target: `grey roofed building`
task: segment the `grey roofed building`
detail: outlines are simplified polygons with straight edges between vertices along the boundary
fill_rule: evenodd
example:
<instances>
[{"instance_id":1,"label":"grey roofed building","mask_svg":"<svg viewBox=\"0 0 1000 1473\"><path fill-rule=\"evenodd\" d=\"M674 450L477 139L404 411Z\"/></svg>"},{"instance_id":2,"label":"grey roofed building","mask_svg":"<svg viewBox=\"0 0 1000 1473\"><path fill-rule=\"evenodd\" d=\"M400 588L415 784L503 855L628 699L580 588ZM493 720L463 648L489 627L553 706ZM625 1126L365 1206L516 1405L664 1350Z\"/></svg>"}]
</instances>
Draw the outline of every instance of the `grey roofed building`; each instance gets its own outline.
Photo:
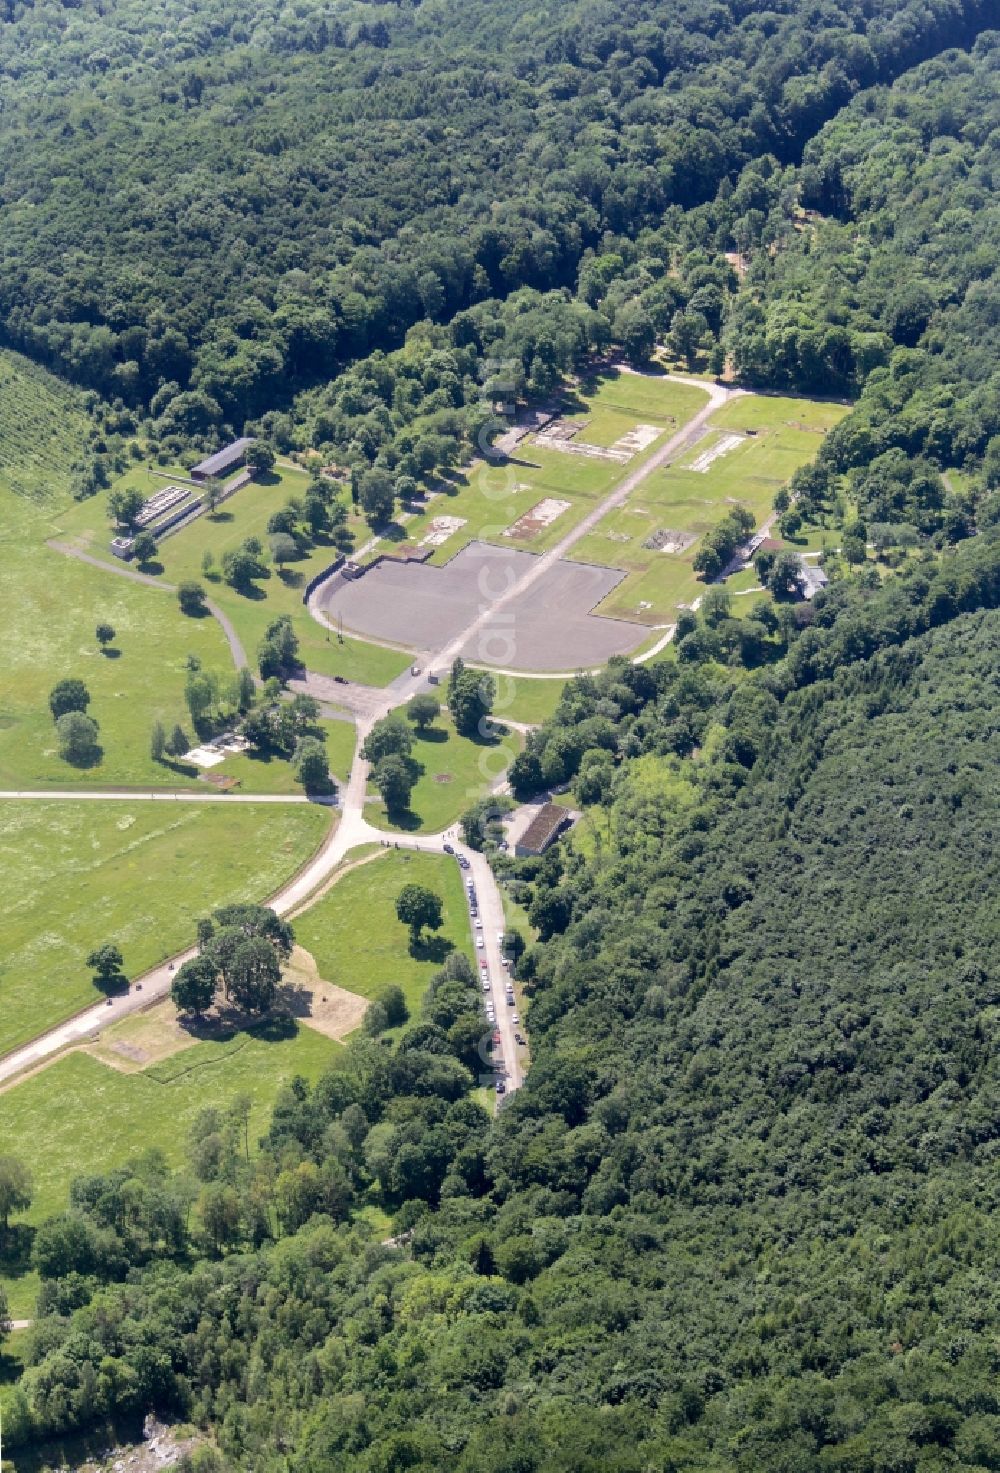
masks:
<instances>
[{"instance_id":1,"label":"grey roofed building","mask_svg":"<svg viewBox=\"0 0 1000 1473\"><path fill-rule=\"evenodd\" d=\"M193 467L191 473L192 480L201 481L224 475L230 469L243 462L246 452L256 441L251 437L240 437L203 460Z\"/></svg>"},{"instance_id":2,"label":"grey roofed building","mask_svg":"<svg viewBox=\"0 0 1000 1473\"><path fill-rule=\"evenodd\" d=\"M799 587L804 599L809 600L818 592L829 584L829 578L825 571L816 564L807 561L799 555Z\"/></svg>"},{"instance_id":3,"label":"grey roofed building","mask_svg":"<svg viewBox=\"0 0 1000 1473\"><path fill-rule=\"evenodd\" d=\"M573 811L547 801L539 809L515 843L515 853L517 857L539 855L545 851L565 829L571 826L574 821Z\"/></svg>"}]
</instances>

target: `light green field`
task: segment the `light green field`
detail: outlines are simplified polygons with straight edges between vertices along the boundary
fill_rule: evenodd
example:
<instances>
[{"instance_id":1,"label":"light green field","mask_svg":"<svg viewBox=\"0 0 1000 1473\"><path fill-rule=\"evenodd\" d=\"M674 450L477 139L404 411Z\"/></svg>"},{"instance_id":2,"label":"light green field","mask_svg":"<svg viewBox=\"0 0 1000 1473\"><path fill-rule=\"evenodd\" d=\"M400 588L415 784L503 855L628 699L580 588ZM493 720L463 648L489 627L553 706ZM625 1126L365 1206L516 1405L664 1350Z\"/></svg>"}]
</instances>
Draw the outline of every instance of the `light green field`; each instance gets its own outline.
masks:
<instances>
[{"instance_id":1,"label":"light green field","mask_svg":"<svg viewBox=\"0 0 1000 1473\"><path fill-rule=\"evenodd\" d=\"M698 388L653 377L614 373L582 385L572 400L573 408L566 418L590 421L579 437L587 443L608 447L641 422L660 426L661 436L625 466L613 462L562 453L525 440L502 467L478 463L456 477L451 491L431 499L426 510L406 523L404 541L383 540L373 551L400 554L417 550L436 517L462 517L466 524L432 552L431 563L445 564L471 540L482 540L541 552L555 544L581 520L597 501L610 493L620 480L654 454L659 444L703 407L706 398ZM569 501L570 506L529 540L505 538L505 530L546 496Z\"/></svg>"},{"instance_id":2,"label":"light green field","mask_svg":"<svg viewBox=\"0 0 1000 1473\"><path fill-rule=\"evenodd\" d=\"M759 524L770 514L775 493L797 469L815 456L824 434L848 412L847 406L796 399L751 395L734 398L711 418L709 432L676 463L657 471L572 550L572 558L625 568L630 573L599 607L602 614L653 625L672 621L680 605L692 603L705 589L692 564L701 536L725 517L736 502L748 506ZM694 537L685 552L672 553L647 549L643 544L651 534L664 528ZM713 461L705 472L691 469L697 459L735 432L746 438Z\"/></svg>"},{"instance_id":3,"label":"light green field","mask_svg":"<svg viewBox=\"0 0 1000 1473\"><path fill-rule=\"evenodd\" d=\"M65 803L54 801L0 803L0 890L4 897L4 945L0 963L0 1052L7 1052L100 997L84 960L91 948L111 940L121 946L127 975L136 975L192 941L195 919L223 902L264 899L292 875L320 843L331 820L328 810L307 805L278 806L107 802Z\"/></svg>"},{"instance_id":4,"label":"light green field","mask_svg":"<svg viewBox=\"0 0 1000 1473\"><path fill-rule=\"evenodd\" d=\"M514 721L531 725L541 724L552 715L561 697L565 684L562 679L544 679L502 675L494 675L497 686L497 696L494 702L494 715L497 721Z\"/></svg>"},{"instance_id":5,"label":"light green field","mask_svg":"<svg viewBox=\"0 0 1000 1473\"><path fill-rule=\"evenodd\" d=\"M406 668L407 655L347 638L341 642L318 625L302 604L302 588L337 558L337 549L327 542L318 543L280 573L272 567L269 576L258 583L256 594L242 595L224 582L218 570L223 554L254 535L267 547L267 520L290 496L303 494L309 482L305 472L283 467L259 482L251 482L212 513L207 513L161 543L157 565L164 580L174 585L187 580L201 581L211 599L229 616L252 664L268 624L283 613L291 616L299 639L301 660L310 670L383 686ZM63 519L63 537L102 558L108 557L109 527L106 512L107 492L85 503L72 506ZM167 482L140 466L119 479L122 485L136 486L146 494ZM207 579L201 567L205 550L211 551L215 560L215 576Z\"/></svg>"},{"instance_id":6,"label":"light green field","mask_svg":"<svg viewBox=\"0 0 1000 1473\"><path fill-rule=\"evenodd\" d=\"M112 576L46 547L45 539L62 535L64 518L80 511L67 494L68 466L83 453L85 422L71 393L53 379L9 353L0 353L0 669L0 786L28 787L74 783L158 786L191 782L185 775L153 765L148 752L150 727L158 719L168 728L179 721L189 725L183 694L186 654L196 654L207 669L231 670L226 642L214 621L184 619L172 598ZM83 677L92 695L90 712L99 722L104 755L100 765L83 771L60 760L46 697L57 680L66 676ZM116 655L101 655L94 634L95 625L105 619L117 629Z\"/></svg>"},{"instance_id":7,"label":"light green field","mask_svg":"<svg viewBox=\"0 0 1000 1473\"><path fill-rule=\"evenodd\" d=\"M388 817L374 786L369 789L372 799L366 815L373 824L388 831L427 830L434 833L448 826L489 790L493 782L504 773L523 745L520 733L513 731L496 741L471 740L458 735L449 717L442 715L426 733L415 732L411 757L423 770L412 792L410 812L395 819Z\"/></svg>"},{"instance_id":8,"label":"light green field","mask_svg":"<svg viewBox=\"0 0 1000 1473\"><path fill-rule=\"evenodd\" d=\"M304 1025L291 1037L269 1042L264 1033L240 1034L225 1043L202 1042L149 1069L129 1074L118 1072L81 1051L66 1056L2 1095L0 1115L0 1154L13 1154L28 1159L34 1177L34 1199L30 1212L16 1219L33 1225L66 1207L71 1179L79 1175L110 1170L146 1150L159 1148L173 1167L184 1165L189 1132L199 1111L210 1106L223 1108L239 1093L251 1097L250 1138L254 1142L266 1127L278 1090L296 1074L313 1081L336 1060L342 1046ZM22 1273L0 1260L0 1282L7 1292L14 1317L31 1317L38 1288L38 1278L24 1267Z\"/></svg>"},{"instance_id":9,"label":"light green field","mask_svg":"<svg viewBox=\"0 0 1000 1473\"><path fill-rule=\"evenodd\" d=\"M473 950L461 871L450 856L393 849L351 871L294 922L297 942L314 955L321 978L371 999L393 982L404 990L411 1018L416 1018L428 984L450 946L473 958ZM414 957L409 951L409 931L395 916L395 901L402 887L409 883L422 884L440 896L444 903L444 925Z\"/></svg>"}]
</instances>

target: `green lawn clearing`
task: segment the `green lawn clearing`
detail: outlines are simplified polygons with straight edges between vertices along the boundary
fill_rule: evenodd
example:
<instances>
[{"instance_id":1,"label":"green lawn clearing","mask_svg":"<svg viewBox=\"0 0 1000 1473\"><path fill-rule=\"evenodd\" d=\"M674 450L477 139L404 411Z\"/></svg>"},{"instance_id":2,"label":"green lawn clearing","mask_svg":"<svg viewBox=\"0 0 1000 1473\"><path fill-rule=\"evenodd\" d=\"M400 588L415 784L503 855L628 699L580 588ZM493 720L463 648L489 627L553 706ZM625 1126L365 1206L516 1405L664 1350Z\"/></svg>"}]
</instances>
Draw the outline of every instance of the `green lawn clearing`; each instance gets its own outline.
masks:
<instances>
[{"instance_id":1,"label":"green lawn clearing","mask_svg":"<svg viewBox=\"0 0 1000 1473\"><path fill-rule=\"evenodd\" d=\"M302 663L321 674L343 674L350 679L383 686L406 668L407 655L347 638L342 641L315 621L303 604L303 588L312 578L336 561L338 550L327 538L317 542L283 570L274 568L247 593L238 592L221 579L221 557L253 535L267 547L267 521L292 496L302 496L309 482L303 471L283 467L241 489L212 512L203 515L160 543L157 562L149 570L171 584L192 580L202 583L211 599L229 616L252 665L268 624L284 613L292 618L299 639ZM89 552L107 559L110 533L106 512L107 494L103 493L87 503L71 507L63 517L63 536ZM146 494L166 483L164 475L140 465L120 478L122 485L136 486ZM214 565L207 576L202 565L206 552L211 553Z\"/></svg>"},{"instance_id":2,"label":"green lawn clearing","mask_svg":"<svg viewBox=\"0 0 1000 1473\"><path fill-rule=\"evenodd\" d=\"M5 903L4 946L0 962L0 1053L9 1051L100 997L84 959L92 947L112 940L122 948L126 973L134 976L192 942L195 920L226 901L264 900L307 859L321 841L331 821L328 810L307 805L274 806L136 802L64 802L54 801L0 803L0 887Z\"/></svg>"},{"instance_id":3,"label":"green lawn clearing","mask_svg":"<svg viewBox=\"0 0 1000 1473\"><path fill-rule=\"evenodd\" d=\"M562 679L536 678L498 674L494 676L497 688L497 694L494 704L494 713L496 720L501 722L507 720L532 725L542 724L552 715L561 697L566 684Z\"/></svg>"},{"instance_id":4,"label":"green lawn clearing","mask_svg":"<svg viewBox=\"0 0 1000 1473\"><path fill-rule=\"evenodd\" d=\"M5 393L0 393L0 662L0 787L27 787L107 784L144 786L191 785L188 774L154 764L149 755L150 729L157 719L169 730L178 722L191 729L183 696L187 655L196 655L205 668L228 674L232 665L225 641L214 619L185 619L172 596L133 583L69 557L45 545L46 539L63 537L65 517L81 511L66 492L66 467L58 462L59 437L47 448L40 438L35 460L13 468L10 462L21 442L11 429ZM102 757L98 764L81 770L60 759L47 695L59 679L71 676L82 678L91 694L89 713L99 722ZM9 373L28 400L22 411L36 415L40 437L52 432L64 401L46 378L9 368L13 355L0 354L0 374ZM117 637L103 654L93 632L102 620L113 625ZM72 461L74 418L67 407L64 460ZM93 502L80 504L93 513Z\"/></svg>"},{"instance_id":5,"label":"green lawn clearing","mask_svg":"<svg viewBox=\"0 0 1000 1473\"><path fill-rule=\"evenodd\" d=\"M450 856L391 849L370 862L347 872L339 882L294 922L297 942L313 955L321 978L368 998L375 998L390 982L402 986L412 1018L417 1017L427 984L452 946L473 958L469 923L461 871ZM440 896L444 903L444 926L413 954L410 950L408 929L395 916L395 901L404 884L422 884Z\"/></svg>"},{"instance_id":6,"label":"green lawn clearing","mask_svg":"<svg viewBox=\"0 0 1000 1473\"><path fill-rule=\"evenodd\" d=\"M520 733L512 731L495 740L470 739L459 735L449 717L443 715L425 733L415 732L411 758L423 769L411 795L410 811L395 818L386 813L375 788L369 787L372 798L366 817L374 824L389 831L425 830L436 833L448 826L489 790L494 782L506 771L523 744Z\"/></svg>"}]
</instances>

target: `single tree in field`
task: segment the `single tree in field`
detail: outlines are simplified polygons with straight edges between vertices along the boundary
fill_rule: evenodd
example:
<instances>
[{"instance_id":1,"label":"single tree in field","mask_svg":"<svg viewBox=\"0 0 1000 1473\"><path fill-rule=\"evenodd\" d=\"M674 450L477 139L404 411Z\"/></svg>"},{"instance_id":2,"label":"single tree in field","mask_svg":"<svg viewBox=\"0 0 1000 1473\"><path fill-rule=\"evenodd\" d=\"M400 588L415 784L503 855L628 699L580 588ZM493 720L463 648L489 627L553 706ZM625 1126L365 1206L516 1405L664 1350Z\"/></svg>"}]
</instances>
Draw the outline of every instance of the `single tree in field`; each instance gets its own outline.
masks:
<instances>
[{"instance_id":1,"label":"single tree in field","mask_svg":"<svg viewBox=\"0 0 1000 1473\"><path fill-rule=\"evenodd\" d=\"M437 697L429 693L421 693L416 695L411 699L406 708L406 714L419 731L423 731L433 723L439 714L441 709L440 702Z\"/></svg>"},{"instance_id":2,"label":"single tree in field","mask_svg":"<svg viewBox=\"0 0 1000 1473\"><path fill-rule=\"evenodd\" d=\"M247 462L254 468L257 473L266 473L273 468L277 457L274 448L265 441L256 441L247 452Z\"/></svg>"},{"instance_id":3,"label":"single tree in field","mask_svg":"<svg viewBox=\"0 0 1000 1473\"><path fill-rule=\"evenodd\" d=\"M82 680L74 677L60 680L50 693L49 700L50 709L54 720L71 711L84 712L90 702L90 695Z\"/></svg>"},{"instance_id":4,"label":"single tree in field","mask_svg":"<svg viewBox=\"0 0 1000 1473\"><path fill-rule=\"evenodd\" d=\"M201 584L194 580L186 580L179 585L177 591L179 607L184 614L193 617L199 617L207 613L205 592Z\"/></svg>"},{"instance_id":5,"label":"single tree in field","mask_svg":"<svg viewBox=\"0 0 1000 1473\"><path fill-rule=\"evenodd\" d=\"M209 577L214 576L215 570L215 560L214 555L211 549L206 548L203 553L201 561L201 566L204 576Z\"/></svg>"},{"instance_id":6,"label":"single tree in field","mask_svg":"<svg viewBox=\"0 0 1000 1473\"><path fill-rule=\"evenodd\" d=\"M389 813L405 812L408 807L415 779L411 764L399 755L390 754L381 759L373 769L372 780L377 788Z\"/></svg>"},{"instance_id":7,"label":"single tree in field","mask_svg":"<svg viewBox=\"0 0 1000 1473\"><path fill-rule=\"evenodd\" d=\"M32 1176L28 1167L20 1158L10 1155L0 1156L0 1228L5 1237L9 1226L9 1217L12 1212L26 1210L31 1204L33 1192Z\"/></svg>"},{"instance_id":8,"label":"single tree in field","mask_svg":"<svg viewBox=\"0 0 1000 1473\"><path fill-rule=\"evenodd\" d=\"M210 1008L215 997L217 977L215 968L207 957L200 955L187 960L176 972L171 987L171 998L178 1010L182 1012L200 1015Z\"/></svg>"},{"instance_id":9,"label":"single tree in field","mask_svg":"<svg viewBox=\"0 0 1000 1473\"><path fill-rule=\"evenodd\" d=\"M295 756L296 776L307 792L323 793L328 792L331 782L327 754L325 744L315 737L304 737L300 742Z\"/></svg>"},{"instance_id":10,"label":"single tree in field","mask_svg":"<svg viewBox=\"0 0 1000 1473\"><path fill-rule=\"evenodd\" d=\"M430 929L439 929L443 923L443 908L441 899L432 891L422 885L410 883L404 886L396 900L396 913L399 920L409 926L411 946L419 942L422 929L426 926Z\"/></svg>"},{"instance_id":11,"label":"single tree in field","mask_svg":"<svg viewBox=\"0 0 1000 1473\"><path fill-rule=\"evenodd\" d=\"M203 483L202 492L203 503L210 513L214 511L222 498L223 490L223 484L218 478L210 477Z\"/></svg>"},{"instance_id":12,"label":"single tree in field","mask_svg":"<svg viewBox=\"0 0 1000 1473\"><path fill-rule=\"evenodd\" d=\"M110 493L108 499L108 512L117 527L129 532L133 529L144 504L144 497L141 491L135 488L119 488Z\"/></svg>"},{"instance_id":13,"label":"single tree in field","mask_svg":"<svg viewBox=\"0 0 1000 1473\"><path fill-rule=\"evenodd\" d=\"M449 690L449 709L458 732L464 736L485 735L483 724L491 712L496 689L493 677L481 671L465 669L451 682Z\"/></svg>"},{"instance_id":14,"label":"single tree in field","mask_svg":"<svg viewBox=\"0 0 1000 1473\"><path fill-rule=\"evenodd\" d=\"M290 562L295 560L298 555L298 545L293 537L281 531L270 534L268 540L272 561L280 569Z\"/></svg>"},{"instance_id":15,"label":"single tree in field","mask_svg":"<svg viewBox=\"0 0 1000 1473\"><path fill-rule=\"evenodd\" d=\"M362 756L371 763L377 763L382 759L390 755L405 757L409 755L412 747L412 735L404 721L394 714L376 721L369 732L362 750Z\"/></svg>"},{"instance_id":16,"label":"single tree in field","mask_svg":"<svg viewBox=\"0 0 1000 1473\"><path fill-rule=\"evenodd\" d=\"M133 545L133 554L138 564L145 565L153 562L156 557L158 549L156 538L151 531L144 530L135 537Z\"/></svg>"},{"instance_id":17,"label":"single tree in field","mask_svg":"<svg viewBox=\"0 0 1000 1473\"><path fill-rule=\"evenodd\" d=\"M167 741L164 727L160 721L155 721L152 727L150 738L150 754L153 761L161 762L165 754Z\"/></svg>"},{"instance_id":18,"label":"single tree in field","mask_svg":"<svg viewBox=\"0 0 1000 1473\"><path fill-rule=\"evenodd\" d=\"M116 632L113 626L109 623L105 622L101 622L96 626L95 635L103 650L114 640Z\"/></svg>"},{"instance_id":19,"label":"single tree in field","mask_svg":"<svg viewBox=\"0 0 1000 1473\"><path fill-rule=\"evenodd\" d=\"M61 715L56 722L60 756L66 761L77 766L93 765L100 757L97 722L81 712L73 710Z\"/></svg>"},{"instance_id":20,"label":"single tree in field","mask_svg":"<svg viewBox=\"0 0 1000 1473\"><path fill-rule=\"evenodd\" d=\"M125 981L122 973L123 957L118 945L107 943L92 950L86 957L86 965L92 969L95 975L95 981L107 991Z\"/></svg>"}]
</instances>

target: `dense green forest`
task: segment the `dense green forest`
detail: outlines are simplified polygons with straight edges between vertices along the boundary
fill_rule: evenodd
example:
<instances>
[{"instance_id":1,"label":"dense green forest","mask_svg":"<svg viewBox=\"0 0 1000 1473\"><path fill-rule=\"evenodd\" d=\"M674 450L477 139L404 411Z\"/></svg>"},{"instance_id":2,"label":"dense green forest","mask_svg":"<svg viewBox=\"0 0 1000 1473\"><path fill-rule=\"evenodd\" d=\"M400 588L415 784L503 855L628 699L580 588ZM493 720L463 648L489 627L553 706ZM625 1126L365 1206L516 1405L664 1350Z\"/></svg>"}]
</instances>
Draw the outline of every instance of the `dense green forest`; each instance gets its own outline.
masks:
<instances>
[{"instance_id":1,"label":"dense green forest","mask_svg":"<svg viewBox=\"0 0 1000 1473\"><path fill-rule=\"evenodd\" d=\"M598 843L506 864L542 938L518 964L531 996L532 1070L494 1127L467 1094L474 1081L460 1020L470 995L467 963L452 964L432 985L423 1017L390 1049L365 1039L319 1085L286 1090L259 1155L246 1157L239 1108L205 1117L191 1142L191 1172L170 1178L155 1158L74 1185L69 1210L38 1230L32 1254L45 1282L22 1391L8 1416L8 1437L45 1434L149 1405L214 1425L225 1457L269 1469L647 1470L978 1470L1000 1466L1000 1403L996 1388L997 909L996 653L1000 639L1000 539L970 539L943 563L916 563L884 589L842 585L816 599L816 619L793 635L785 657L753 673L712 663L613 664L604 675L573 681L545 735L612 764L612 777L590 811ZM374 1189L404 1241L378 1243L352 1206Z\"/></svg>"},{"instance_id":2,"label":"dense green forest","mask_svg":"<svg viewBox=\"0 0 1000 1473\"><path fill-rule=\"evenodd\" d=\"M608 233L628 239L678 210L712 200L754 158L794 163L811 136L860 89L889 80L948 45L965 44L998 16L995 0L781 0L765 11L744 3L581 0L523 10L513 3L356 4L240 5L230 0L156 4L6 0L0 33L5 122L0 147L0 313L8 340L98 393L153 410L166 425L190 433L252 417L372 348L396 347L415 320L446 320L463 307L522 287L574 289L581 257ZM760 208L752 184L733 202L738 220Z\"/></svg>"}]
</instances>

